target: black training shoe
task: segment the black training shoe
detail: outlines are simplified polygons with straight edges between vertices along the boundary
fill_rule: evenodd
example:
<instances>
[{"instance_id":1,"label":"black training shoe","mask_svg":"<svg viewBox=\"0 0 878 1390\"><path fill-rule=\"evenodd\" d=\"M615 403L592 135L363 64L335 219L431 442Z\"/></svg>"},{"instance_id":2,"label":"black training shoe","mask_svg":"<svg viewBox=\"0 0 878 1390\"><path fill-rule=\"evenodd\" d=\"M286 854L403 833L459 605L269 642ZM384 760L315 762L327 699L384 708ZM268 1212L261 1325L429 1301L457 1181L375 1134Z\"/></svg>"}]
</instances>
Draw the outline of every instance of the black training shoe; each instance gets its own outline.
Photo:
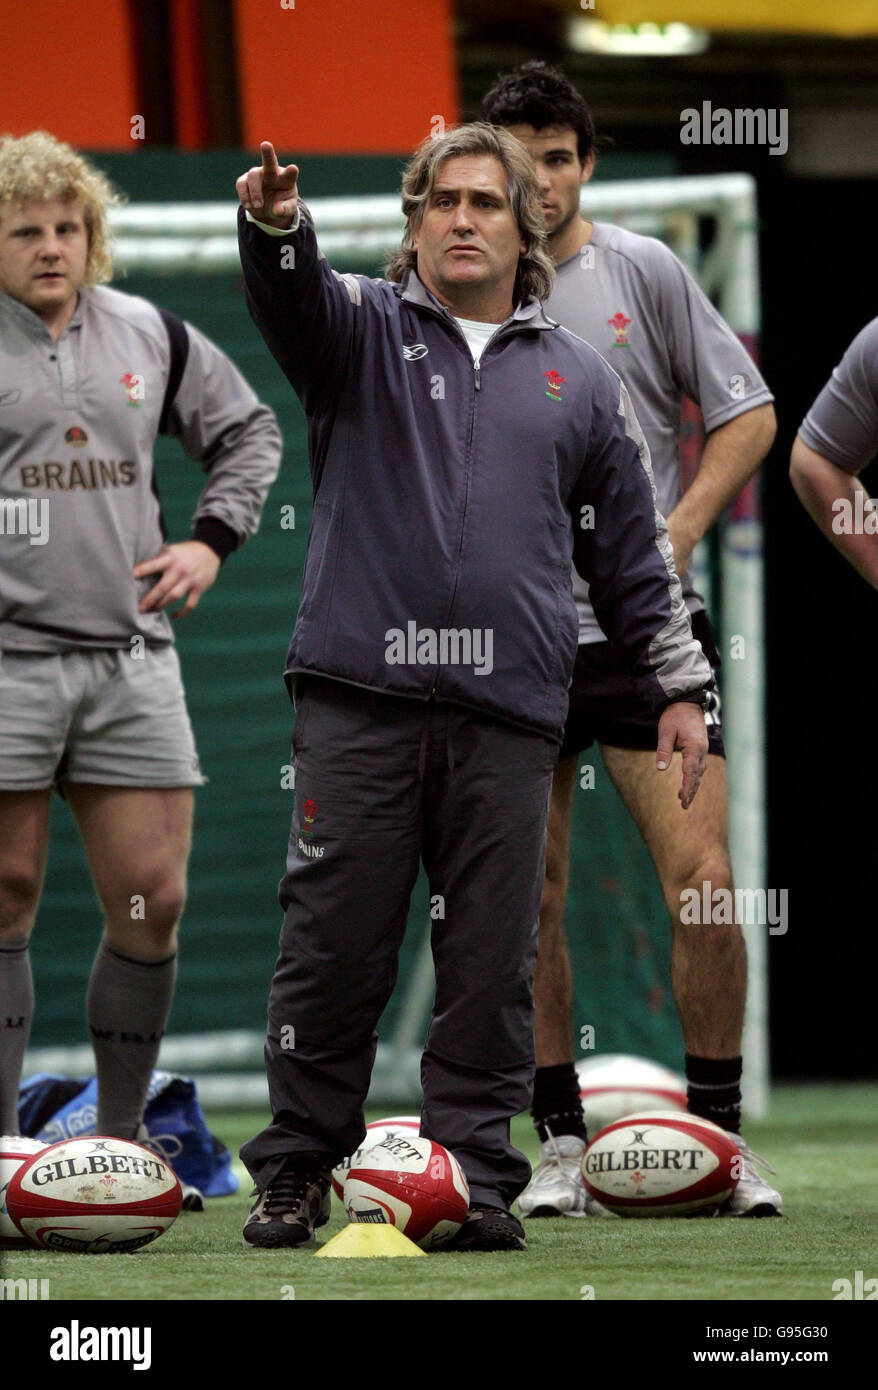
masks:
<instances>
[{"instance_id":1,"label":"black training shoe","mask_svg":"<svg viewBox=\"0 0 878 1390\"><path fill-rule=\"evenodd\" d=\"M244 1226L243 1239L245 1246L268 1248L304 1246L312 1242L315 1228L327 1223L330 1216L331 1190L331 1169L312 1166L294 1166L288 1162L269 1187L259 1194Z\"/></svg>"},{"instance_id":2,"label":"black training shoe","mask_svg":"<svg viewBox=\"0 0 878 1390\"><path fill-rule=\"evenodd\" d=\"M444 1248L451 1251L470 1252L515 1251L526 1249L526 1241L523 1227L516 1217L506 1210L483 1204L473 1203L465 1220L453 1240Z\"/></svg>"}]
</instances>

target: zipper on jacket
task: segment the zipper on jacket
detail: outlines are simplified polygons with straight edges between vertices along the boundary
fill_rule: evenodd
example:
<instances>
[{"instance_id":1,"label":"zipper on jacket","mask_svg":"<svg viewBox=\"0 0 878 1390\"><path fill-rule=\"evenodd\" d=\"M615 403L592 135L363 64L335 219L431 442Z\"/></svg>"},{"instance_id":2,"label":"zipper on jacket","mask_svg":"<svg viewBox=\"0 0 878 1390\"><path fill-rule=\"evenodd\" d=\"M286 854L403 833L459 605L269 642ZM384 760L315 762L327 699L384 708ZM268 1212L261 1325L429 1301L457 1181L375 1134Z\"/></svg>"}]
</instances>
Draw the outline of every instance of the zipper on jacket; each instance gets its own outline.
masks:
<instances>
[{"instance_id":1,"label":"zipper on jacket","mask_svg":"<svg viewBox=\"0 0 878 1390\"><path fill-rule=\"evenodd\" d=\"M475 389L472 402L465 458L466 471L465 476L465 487L461 523L461 533L458 548L453 590L449 604L446 621L450 622L454 606L459 580L465 528L467 516L472 468L472 457L477 399L477 394L480 390L480 373L478 365L474 362L474 373Z\"/></svg>"},{"instance_id":2,"label":"zipper on jacket","mask_svg":"<svg viewBox=\"0 0 878 1390\"><path fill-rule=\"evenodd\" d=\"M475 389L472 404L465 460L467 468L461 527L461 533L453 588L448 610L447 622L451 620L459 581L460 565L463 547L464 531L468 508L470 469L474 432L477 395L481 390L481 357L477 362L473 357L474 379ZM439 311L432 306L418 305L423 309L448 324L458 339L462 340L465 352L471 356L469 346L464 333L452 314L446 309ZM498 327L485 345L483 352L511 330L515 330L510 320ZM427 697L428 701L438 698L439 677L437 673L435 681Z\"/></svg>"}]
</instances>

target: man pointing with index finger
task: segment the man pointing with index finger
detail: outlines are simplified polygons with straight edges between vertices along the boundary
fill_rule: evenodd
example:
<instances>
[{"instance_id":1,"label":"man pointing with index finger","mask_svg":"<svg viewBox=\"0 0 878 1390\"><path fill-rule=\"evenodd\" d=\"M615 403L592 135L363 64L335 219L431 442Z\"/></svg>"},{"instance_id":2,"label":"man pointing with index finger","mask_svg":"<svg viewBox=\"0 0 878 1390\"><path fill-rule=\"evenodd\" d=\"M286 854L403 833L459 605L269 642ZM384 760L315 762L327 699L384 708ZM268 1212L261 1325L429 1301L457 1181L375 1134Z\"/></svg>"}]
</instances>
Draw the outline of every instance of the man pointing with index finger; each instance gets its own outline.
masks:
<instances>
[{"instance_id":1,"label":"man pointing with index finger","mask_svg":"<svg viewBox=\"0 0 878 1390\"><path fill-rule=\"evenodd\" d=\"M393 990L410 895L422 859L440 912L432 929L437 994L422 1063L422 1133L454 1152L470 1184L470 1213L451 1247L462 1250L524 1249L523 1229L509 1209L529 1177L529 1163L509 1142L509 1120L529 1104L534 1064L532 986L551 777L565 716L578 630L570 580L571 559L590 582L596 610L645 698L661 716L660 761L678 746L684 755L683 803L690 804L703 771L707 743L701 704L712 673L689 627L663 519L657 514L646 446L622 384L599 355L542 313L552 280L533 165L519 143L502 131L477 123L424 142L403 175L406 233L384 281L333 272L319 251L309 213L297 197L297 166L279 167L272 145L238 182L240 250L250 313L303 404L308 421L314 503L300 605L285 672L297 709L294 731L295 807L281 902L285 915L270 998L266 1053L273 1123L241 1150L259 1192L243 1236L253 1246L302 1245L328 1217L330 1169L360 1144L378 1020Z\"/></svg>"},{"instance_id":2,"label":"man pointing with index finger","mask_svg":"<svg viewBox=\"0 0 878 1390\"><path fill-rule=\"evenodd\" d=\"M236 186L241 204L248 211L259 212L261 221L273 226L285 228L290 226L296 215L298 166L291 164L280 170L272 142L263 141L260 148L262 163L261 167L254 167L237 180Z\"/></svg>"}]
</instances>

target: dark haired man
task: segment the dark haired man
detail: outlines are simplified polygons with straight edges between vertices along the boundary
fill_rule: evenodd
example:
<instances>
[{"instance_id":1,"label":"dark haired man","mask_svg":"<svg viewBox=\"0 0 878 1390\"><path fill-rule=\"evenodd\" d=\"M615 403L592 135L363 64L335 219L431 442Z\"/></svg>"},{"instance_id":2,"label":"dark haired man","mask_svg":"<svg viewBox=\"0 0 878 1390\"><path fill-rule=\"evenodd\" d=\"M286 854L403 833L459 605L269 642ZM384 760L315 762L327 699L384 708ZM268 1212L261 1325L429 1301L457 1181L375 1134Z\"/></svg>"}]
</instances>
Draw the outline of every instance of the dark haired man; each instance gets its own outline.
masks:
<instances>
[{"instance_id":1,"label":"dark haired man","mask_svg":"<svg viewBox=\"0 0 878 1390\"><path fill-rule=\"evenodd\" d=\"M580 217L580 190L595 168L595 129L587 105L563 73L541 62L530 62L499 78L483 101L485 119L507 128L523 142L536 162L556 283L546 311L603 353L628 387L649 446L660 510L665 514L693 630L716 670L720 663L707 615L686 569L695 545L757 470L776 433L772 397L744 348L673 254L660 241ZM746 953L740 926L691 926L680 921L681 893L705 881L728 889L732 882L727 840L727 794L718 699L708 715L709 763L697 809L685 816L654 765L656 722L637 696L625 667L596 620L585 579L573 574L580 621L579 646L563 746L554 776L535 991L537 1070L533 1114L542 1143L542 1161L519 1204L526 1216L601 1214L584 1190L579 1165L586 1134L573 1056L571 968L562 924L569 869L570 820L578 754L597 740L610 776L642 834L658 872L672 927L672 983L684 1033L689 1109L740 1137L741 1042L746 988ZM683 495L678 441L683 393L701 405L707 437L698 476ZM746 1144L742 1177L727 1210L732 1215L780 1214L781 1198L758 1174Z\"/></svg>"}]
</instances>

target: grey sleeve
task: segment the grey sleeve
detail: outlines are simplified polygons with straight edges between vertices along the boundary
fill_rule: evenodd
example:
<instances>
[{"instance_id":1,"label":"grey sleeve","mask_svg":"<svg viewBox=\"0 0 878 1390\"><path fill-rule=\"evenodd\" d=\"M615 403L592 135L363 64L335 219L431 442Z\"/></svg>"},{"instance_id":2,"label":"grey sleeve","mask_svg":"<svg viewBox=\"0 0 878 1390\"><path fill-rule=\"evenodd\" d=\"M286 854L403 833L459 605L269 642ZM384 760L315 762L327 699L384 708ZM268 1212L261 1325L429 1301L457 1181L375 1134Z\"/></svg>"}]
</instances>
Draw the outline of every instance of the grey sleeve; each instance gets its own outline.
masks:
<instances>
[{"instance_id":1,"label":"grey sleeve","mask_svg":"<svg viewBox=\"0 0 878 1390\"><path fill-rule=\"evenodd\" d=\"M660 242L653 241L648 264L650 289L657 306L658 318L666 337L671 367L679 386L700 407L708 433L741 414L773 401L773 396L747 350L676 256Z\"/></svg>"},{"instance_id":2,"label":"grey sleeve","mask_svg":"<svg viewBox=\"0 0 878 1390\"><path fill-rule=\"evenodd\" d=\"M207 337L187 322L188 354L180 383L169 408L166 433L179 438L187 454L201 463L209 476L193 518L193 535L211 545L222 558L256 532L267 493L279 470L282 440L273 411L261 403L238 369Z\"/></svg>"},{"instance_id":3,"label":"grey sleeve","mask_svg":"<svg viewBox=\"0 0 878 1390\"><path fill-rule=\"evenodd\" d=\"M803 421L798 433L805 444L815 452L847 472L859 473L878 452L878 317L865 327L852 342Z\"/></svg>"}]
</instances>

